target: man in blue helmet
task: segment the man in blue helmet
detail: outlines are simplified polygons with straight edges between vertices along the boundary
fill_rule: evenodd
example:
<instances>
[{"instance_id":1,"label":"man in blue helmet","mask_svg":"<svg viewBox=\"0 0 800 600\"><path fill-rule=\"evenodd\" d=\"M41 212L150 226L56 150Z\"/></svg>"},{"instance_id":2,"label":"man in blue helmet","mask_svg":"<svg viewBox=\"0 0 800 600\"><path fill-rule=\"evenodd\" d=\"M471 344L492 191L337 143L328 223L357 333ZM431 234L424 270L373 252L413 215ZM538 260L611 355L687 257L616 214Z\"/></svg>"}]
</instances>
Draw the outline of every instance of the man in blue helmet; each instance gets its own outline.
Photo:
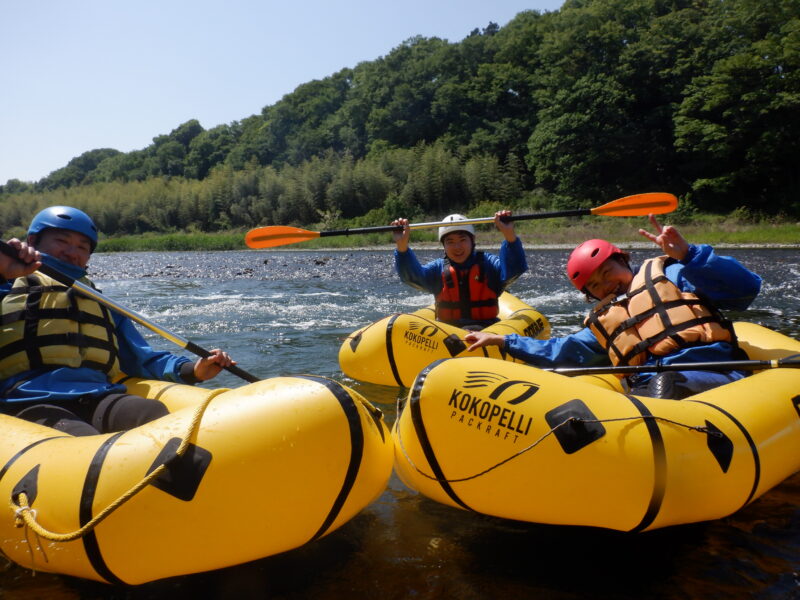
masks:
<instances>
[{"instance_id":1,"label":"man in blue helmet","mask_svg":"<svg viewBox=\"0 0 800 600\"><path fill-rule=\"evenodd\" d=\"M161 402L127 394L125 386L113 382L123 375L193 384L214 377L225 367L235 364L225 352L215 348L209 357L192 362L187 358L152 349L128 318L36 271L44 263L87 285L93 285L86 275L86 267L98 241L97 228L89 216L74 207L56 206L40 211L31 222L26 241L10 240L8 244L18 251L18 261L0 254L0 315L2 322L0 333L0 412L48 426L75 435L89 435L129 429L166 415L169 411Z\"/></svg>"}]
</instances>

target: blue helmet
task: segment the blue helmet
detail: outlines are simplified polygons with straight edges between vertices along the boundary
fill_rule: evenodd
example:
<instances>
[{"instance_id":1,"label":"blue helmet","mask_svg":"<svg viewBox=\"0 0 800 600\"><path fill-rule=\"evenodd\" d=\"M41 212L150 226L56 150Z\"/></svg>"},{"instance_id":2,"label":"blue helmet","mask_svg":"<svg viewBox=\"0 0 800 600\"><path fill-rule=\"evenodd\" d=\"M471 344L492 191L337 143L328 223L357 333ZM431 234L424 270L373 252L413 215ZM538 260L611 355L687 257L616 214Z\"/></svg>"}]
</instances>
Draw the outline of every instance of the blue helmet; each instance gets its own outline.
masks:
<instances>
[{"instance_id":1,"label":"blue helmet","mask_svg":"<svg viewBox=\"0 0 800 600\"><path fill-rule=\"evenodd\" d=\"M34 217L29 226L28 235L36 235L49 228L58 228L78 232L90 239L92 253L98 243L98 233L97 228L91 218L81 210L66 206L52 206L41 211Z\"/></svg>"}]
</instances>

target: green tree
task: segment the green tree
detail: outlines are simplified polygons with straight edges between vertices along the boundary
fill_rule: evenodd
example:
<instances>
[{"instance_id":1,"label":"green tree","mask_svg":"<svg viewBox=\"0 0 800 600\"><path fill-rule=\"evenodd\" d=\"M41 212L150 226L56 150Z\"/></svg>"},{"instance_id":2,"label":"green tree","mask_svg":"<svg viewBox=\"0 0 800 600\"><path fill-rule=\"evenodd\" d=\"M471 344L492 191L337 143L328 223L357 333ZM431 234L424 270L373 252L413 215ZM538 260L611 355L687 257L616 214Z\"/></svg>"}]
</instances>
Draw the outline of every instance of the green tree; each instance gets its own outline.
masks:
<instances>
[{"instance_id":1,"label":"green tree","mask_svg":"<svg viewBox=\"0 0 800 600\"><path fill-rule=\"evenodd\" d=\"M592 197L599 193L613 198L626 188L629 174L625 170L628 165L627 146L635 134L635 127L628 118L630 97L614 78L601 74L593 74L579 79L570 89L558 92L550 106L541 113L541 119L530 139L528 161L538 183L565 195L582 199L587 205L597 203Z\"/></svg>"},{"instance_id":2,"label":"green tree","mask_svg":"<svg viewBox=\"0 0 800 600\"><path fill-rule=\"evenodd\" d=\"M184 163L184 173L187 178L204 179L208 174L211 168L224 162L241 136L241 127L237 121L229 125L221 125L202 132L190 140Z\"/></svg>"},{"instance_id":3,"label":"green tree","mask_svg":"<svg viewBox=\"0 0 800 600\"><path fill-rule=\"evenodd\" d=\"M800 121L796 118L800 111L800 19L796 2L773 0L762 2L740 0L724 6L723 19L719 26L731 32L738 42L735 50L728 45L728 55L715 62L709 74L696 77L688 87L676 119L676 145L685 160L684 171L692 182L692 199L699 208L728 211L740 206L752 205L775 212L781 208L800 207L796 194L800 178L796 166L800 161Z\"/></svg>"},{"instance_id":4,"label":"green tree","mask_svg":"<svg viewBox=\"0 0 800 600\"><path fill-rule=\"evenodd\" d=\"M186 153L186 149L179 142L172 140L168 140L158 146L155 155L155 160L151 162L151 166L150 176L156 176L163 175L178 176L183 175L184 161Z\"/></svg>"},{"instance_id":5,"label":"green tree","mask_svg":"<svg viewBox=\"0 0 800 600\"><path fill-rule=\"evenodd\" d=\"M61 187L68 187L89 182L93 179L92 173L104 160L121 155L119 151L109 148L101 148L86 152L70 160L66 167L53 172L39 182L39 188L51 190Z\"/></svg>"},{"instance_id":6,"label":"green tree","mask_svg":"<svg viewBox=\"0 0 800 600\"><path fill-rule=\"evenodd\" d=\"M414 164L400 193L400 201L410 205L414 205L429 213L438 214L464 208L468 205L466 187L463 170L458 159L441 144L436 144L431 146L421 145L414 152Z\"/></svg>"},{"instance_id":7,"label":"green tree","mask_svg":"<svg viewBox=\"0 0 800 600\"><path fill-rule=\"evenodd\" d=\"M24 182L15 178L7 180L6 185L0 186L0 195L5 194L20 194L27 191L34 191L34 185L29 182Z\"/></svg>"},{"instance_id":8,"label":"green tree","mask_svg":"<svg viewBox=\"0 0 800 600\"><path fill-rule=\"evenodd\" d=\"M188 148L192 140L202 133L203 133L204 129L196 119L191 119L170 132L169 137L172 140L181 144L184 148Z\"/></svg>"}]
</instances>

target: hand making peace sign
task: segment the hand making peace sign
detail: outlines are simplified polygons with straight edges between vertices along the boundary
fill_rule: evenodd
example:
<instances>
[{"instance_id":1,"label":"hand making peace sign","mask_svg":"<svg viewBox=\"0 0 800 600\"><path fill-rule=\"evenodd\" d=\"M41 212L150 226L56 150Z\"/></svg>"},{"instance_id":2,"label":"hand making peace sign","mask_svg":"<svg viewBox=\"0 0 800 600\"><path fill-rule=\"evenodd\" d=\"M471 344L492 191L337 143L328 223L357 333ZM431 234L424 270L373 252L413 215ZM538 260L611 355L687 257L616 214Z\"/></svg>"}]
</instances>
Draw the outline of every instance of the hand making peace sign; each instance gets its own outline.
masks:
<instances>
[{"instance_id":1,"label":"hand making peace sign","mask_svg":"<svg viewBox=\"0 0 800 600\"><path fill-rule=\"evenodd\" d=\"M679 260L683 260L687 255L689 248L689 244L677 230L673 226L667 225L662 228L653 214L649 214L649 219L658 235L649 232L644 229L639 229L639 233L661 247L664 253L672 258Z\"/></svg>"}]
</instances>

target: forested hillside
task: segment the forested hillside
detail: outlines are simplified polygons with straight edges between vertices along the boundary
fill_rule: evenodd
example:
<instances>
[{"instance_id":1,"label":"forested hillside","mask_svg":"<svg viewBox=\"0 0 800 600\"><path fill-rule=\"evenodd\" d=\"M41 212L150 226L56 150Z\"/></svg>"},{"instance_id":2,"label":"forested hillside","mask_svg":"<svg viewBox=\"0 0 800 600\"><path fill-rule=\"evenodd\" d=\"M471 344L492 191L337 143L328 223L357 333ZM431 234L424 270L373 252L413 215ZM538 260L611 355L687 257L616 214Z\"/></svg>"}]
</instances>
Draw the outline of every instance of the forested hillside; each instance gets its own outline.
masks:
<instances>
[{"instance_id":1,"label":"forested hillside","mask_svg":"<svg viewBox=\"0 0 800 600\"><path fill-rule=\"evenodd\" d=\"M386 55L302 85L256 115L206 129L191 119L137 152L91 149L38 182L9 181L0 188L0 228L6 233L22 227L39 207L57 203L73 204L94 215L105 235L184 230L214 231L276 223L305 225L361 217L363 223L384 223L394 216L439 215L490 201L512 207L549 208L591 206L631 193L665 190L681 196L684 206L722 214L741 207L772 214L800 215L800 142L800 3L796 0L567 0L559 12L522 12L503 28L490 24L454 44L437 38L409 38Z\"/></svg>"}]
</instances>

